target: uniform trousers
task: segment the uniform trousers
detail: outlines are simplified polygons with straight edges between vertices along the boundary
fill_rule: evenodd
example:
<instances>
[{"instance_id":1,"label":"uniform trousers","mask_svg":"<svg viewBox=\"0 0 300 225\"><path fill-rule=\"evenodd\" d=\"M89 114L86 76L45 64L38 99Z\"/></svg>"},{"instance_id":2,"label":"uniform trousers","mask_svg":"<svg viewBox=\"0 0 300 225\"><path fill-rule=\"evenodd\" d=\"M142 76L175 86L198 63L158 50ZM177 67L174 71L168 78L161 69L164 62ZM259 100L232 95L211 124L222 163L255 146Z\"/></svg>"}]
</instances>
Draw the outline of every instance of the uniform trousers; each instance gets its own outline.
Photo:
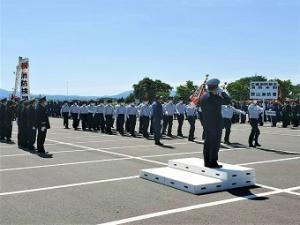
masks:
<instances>
[{"instance_id":1,"label":"uniform trousers","mask_svg":"<svg viewBox=\"0 0 300 225\"><path fill-rule=\"evenodd\" d=\"M124 127L125 119L125 115L123 114L119 114L117 117L116 125L117 127L117 131L122 134L124 133Z\"/></svg>"},{"instance_id":2,"label":"uniform trousers","mask_svg":"<svg viewBox=\"0 0 300 225\"><path fill-rule=\"evenodd\" d=\"M128 131L133 137L135 134L136 118L136 115L129 115L129 116L126 122L128 122Z\"/></svg>"},{"instance_id":3,"label":"uniform trousers","mask_svg":"<svg viewBox=\"0 0 300 225\"><path fill-rule=\"evenodd\" d=\"M218 154L220 146L222 131L221 127L219 128L204 128L205 130L205 137L203 153L204 157L205 166L210 165L217 163L218 159Z\"/></svg>"},{"instance_id":4,"label":"uniform trousers","mask_svg":"<svg viewBox=\"0 0 300 225\"><path fill-rule=\"evenodd\" d=\"M106 131L108 134L112 134L112 130L111 129L113 126L113 121L114 123L113 116L114 115L105 115L106 129Z\"/></svg>"},{"instance_id":5,"label":"uniform trousers","mask_svg":"<svg viewBox=\"0 0 300 225\"><path fill-rule=\"evenodd\" d=\"M173 117L172 115L168 116L165 116L165 119L163 125L164 134L168 127L168 130L167 135L170 136L172 135Z\"/></svg>"},{"instance_id":6,"label":"uniform trousers","mask_svg":"<svg viewBox=\"0 0 300 225\"><path fill-rule=\"evenodd\" d=\"M80 114L82 127L82 130L86 130L86 129L88 126L87 121L88 123L88 114Z\"/></svg>"},{"instance_id":7,"label":"uniform trousers","mask_svg":"<svg viewBox=\"0 0 300 225\"><path fill-rule=\"evenodd\" d=\"M64 128L68 128L69 127L69 123L68 119L69 113L68 112L64 112L62 113L63 119L63 125L66 127Z\"/></svg>"},{"instance_id":8,"label":"uniform trousers","mask_svg":"<svg viewBox=\"0 0 300 225\"><path fill-rule=\"evenodd\" d=\"M177 117L178 122L177 135L179 136L183 136L182 129L182 128L184 121L184 114L179 114Z\"/></svg>"},{"instance_id":9,"label":"uniform trousers","mask_svg":"<svg viewBox=\"0 0 300 225\"><path fill-rule=\"evenodd\" d=\"M253 141L255 141L255 143L258 143L258 139L260 132L259 128L258 127L258 119L257 119L251 118L253 119L250 119L251 131L249 138L249 145L253 145Z\"/></svg>"},{"instance_id":10,"label":"uniform trousers","mask_svg":"<svg viewBox=\"0 0 300 225\"><path fill-rule=\"evenodd\" d=\"M148 116L142 116L140 117L141 129L141 133L142 133L144 137L148 137L150 135L148 134L149 122L150 120Z\"/></svg>"},{"instance_id":11,"label":"uniform trousers","mask_svg":"<svg viewBox=\"0 0 300 225\"><path fill-rule=\"evenodd\" d=\"M71 113L72 121L73 119L72 127L75 129L77 129L79 125L78 113Z\"/></svg>"},{"instance_id":12,"label":"uniform trousers","mask_svg":"<svg viewBox=\"0 0 300 225\"><path fill-rule=\"evenodd\" d=\"M47 131L47 129L42 130L40 126L38 129L37 142L37 146L38 152L43 152L41 153L45 152L44 145L46 137Z\"/></svg>"},{"instance_id":13,"label":"uniform trousers","mask_svg":"<svg viewBox=\"0 0 300 225\"><path fill-rule=\"evenodd\" d=\"M187 116L187 119L190 125L189 136L189 140L194 140L195 125L196 117L196 116Z\"/></svg>"},{"instance_id":14,"label":"uniform trousers","mask_svg":"<svg viewBox=\"0 0 300 225\"><path fill-rule=\"evenodd\" d=\"M229 142L229 138L231 131L231 127L232 123L231 119L227 118L223 118L223 123L225 131L225 132L224 142Z\"/></svg>"}]
</instances>

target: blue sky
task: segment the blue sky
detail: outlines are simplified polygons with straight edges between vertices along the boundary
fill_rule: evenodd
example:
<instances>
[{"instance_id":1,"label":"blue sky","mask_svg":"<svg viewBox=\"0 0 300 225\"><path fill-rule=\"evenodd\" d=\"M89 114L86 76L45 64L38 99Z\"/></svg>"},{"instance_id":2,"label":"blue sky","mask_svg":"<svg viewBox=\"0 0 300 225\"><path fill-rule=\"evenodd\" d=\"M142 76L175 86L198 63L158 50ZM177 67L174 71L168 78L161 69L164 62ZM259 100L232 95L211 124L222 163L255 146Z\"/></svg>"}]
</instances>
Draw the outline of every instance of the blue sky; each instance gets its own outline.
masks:
<instances>
[{"instance_id":1,"label":"blue sky","mask_svg":"<svg viewBox=\"0 0 300 225\"><path fill-rule=\"evenodd\" d=\"M92 95L113 94L131 89L132 84L146 76L167 82L175 86L187 80L192 80L199 84L207 73L224 81L230 81L257 73L272 78L290 79L295 83L300 83L300 1L296 0L53 0L49 1L33 0L1 0L1 88L11 90L14 85L14 72L18 56L30 57L30 80L32 93L66 94L67 81L69 85L69 94Z\"/></svg>"}]
</instances>

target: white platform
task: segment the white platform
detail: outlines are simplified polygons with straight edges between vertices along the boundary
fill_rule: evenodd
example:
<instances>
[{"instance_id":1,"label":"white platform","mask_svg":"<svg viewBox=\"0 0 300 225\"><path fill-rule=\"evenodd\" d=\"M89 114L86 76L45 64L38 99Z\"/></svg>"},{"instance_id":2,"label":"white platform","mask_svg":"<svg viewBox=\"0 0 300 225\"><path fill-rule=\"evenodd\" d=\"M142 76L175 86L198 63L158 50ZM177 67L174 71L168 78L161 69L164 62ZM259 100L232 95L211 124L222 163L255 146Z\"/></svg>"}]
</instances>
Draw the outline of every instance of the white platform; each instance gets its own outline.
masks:
<instances>
[{"instance_id":1,"label":"white platform","mask_svg":"<svg viewBox=\"0 0 300 225\"><path fill-rule=\"evenodd\" d=\"M254 169L233 165L221 163L224 167L216 169L204 167L204 163L202 159L196 158L188 158L184 159L180 159L170 160L167 167L140 170L140 177L149 180L195 194L201 194L249 186L255 185L256 179Z\"/></svg>"},{"instance_id":2,"label":"white platform","mask_svg":"<svg viewBox=\"0 0 300 225\"><path fill-rule=\"evenodd\" d=\"M180 170L167 167L160 168L150 169L141 170L140 177L159 183L179 189L185 191L196 194L200 194L219 191L227 189L226 184L222 180L192 173Z\"/></svg>"},{"instance_id":3,"label":"white platform","mask_svg":"<svg viewBox=\"0 0 300 225\"><path fill-rule=\"evenodd\" d=\"M211 177L218 178L224 180L250 180L254 178L255 178L255 170L251 168L244 167L222 163L219 163L224 167L215 169L216 168L209 168L204 166L204 160L199 158L184 158L186 159L181 159L169 160L168 166L172 168L183 170L194 173Z\"/></svg>"}]
</instances>

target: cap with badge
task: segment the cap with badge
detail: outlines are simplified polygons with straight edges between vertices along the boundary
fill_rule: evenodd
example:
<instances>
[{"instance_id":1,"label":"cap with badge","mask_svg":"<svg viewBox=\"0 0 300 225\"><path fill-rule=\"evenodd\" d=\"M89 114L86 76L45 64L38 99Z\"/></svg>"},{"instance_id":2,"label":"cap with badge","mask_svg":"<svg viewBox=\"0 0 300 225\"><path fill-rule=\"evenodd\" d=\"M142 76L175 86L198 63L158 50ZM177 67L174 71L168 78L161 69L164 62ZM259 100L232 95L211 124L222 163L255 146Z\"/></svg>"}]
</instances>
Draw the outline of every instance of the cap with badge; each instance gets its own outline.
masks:
<instances>
[{"instance_id":1,"label":"cap with badge","mask_svg":"<svg viewBox=\"0 0 300 225\"><path fill-rule=\"evenodd\" d=\"M213 91L217 90L219 83L220 85L220 80L215 78L208 80L206 84L207 84L208 90L209 91Z\"/></svg>"}]
</instances>

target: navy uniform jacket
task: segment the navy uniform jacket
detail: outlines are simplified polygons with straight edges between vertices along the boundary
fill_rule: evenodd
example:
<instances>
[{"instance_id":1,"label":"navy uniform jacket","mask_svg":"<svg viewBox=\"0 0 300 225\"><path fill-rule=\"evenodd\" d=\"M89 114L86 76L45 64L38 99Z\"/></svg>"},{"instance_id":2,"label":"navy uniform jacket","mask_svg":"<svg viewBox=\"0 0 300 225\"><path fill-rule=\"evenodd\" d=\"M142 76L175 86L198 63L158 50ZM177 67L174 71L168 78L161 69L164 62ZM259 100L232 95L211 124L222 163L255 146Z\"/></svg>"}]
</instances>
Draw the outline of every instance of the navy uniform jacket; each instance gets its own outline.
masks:
<instances>
[{"instance_id":1,"label":"navy uniform jacket","mask_svg":"<svg viewBox=\"0 0 300 225\"><path fill-rule=\"evenodd\" d=\"M154 122L160 122L163 118L163 109L161 103L157 101L155 101L152 105L152 115Z\"/></svg>"},{"instance_id":2,"label":"navy uniform jacket","mask_svg":"<svg viewBox=\"0 0 300 225\"><path fill-rule=\"evenodd\" d=\"M32 127L36 127L36 114L34 106L29 106L29 107L27 111L27 128L32 129ZM46 114L46 110L45 108L45 112Z\"/></svg>"},{"instance_id":3,"label":"navy uniform jacket","mask_svg":"<svg viewBox=\"0 0 300 225\"><path fill-rule=\"evenodd\" d=\"M47 115L45 107L40 104L39 103L36 109L36 124L38 128L45 127L48 129L50 129L50 125L48 115Z\"/></svg>"},{"instance_id":4,"label":"navy uniform jacket","mask_svg":"<svg viewBox=\"0 0 300 225\"><path fill-rule=\"evenodd\" d=\"M204 129L222 129L223 120L222 119L221 109L222 105L227 105L230 103L230 99L227 94L224 91L221 98L219 95L215 95L210 93L208 93L201 97L200 101L200 105L202 110L203 120L203 125Z\"/></svg>"}]
</instances>

